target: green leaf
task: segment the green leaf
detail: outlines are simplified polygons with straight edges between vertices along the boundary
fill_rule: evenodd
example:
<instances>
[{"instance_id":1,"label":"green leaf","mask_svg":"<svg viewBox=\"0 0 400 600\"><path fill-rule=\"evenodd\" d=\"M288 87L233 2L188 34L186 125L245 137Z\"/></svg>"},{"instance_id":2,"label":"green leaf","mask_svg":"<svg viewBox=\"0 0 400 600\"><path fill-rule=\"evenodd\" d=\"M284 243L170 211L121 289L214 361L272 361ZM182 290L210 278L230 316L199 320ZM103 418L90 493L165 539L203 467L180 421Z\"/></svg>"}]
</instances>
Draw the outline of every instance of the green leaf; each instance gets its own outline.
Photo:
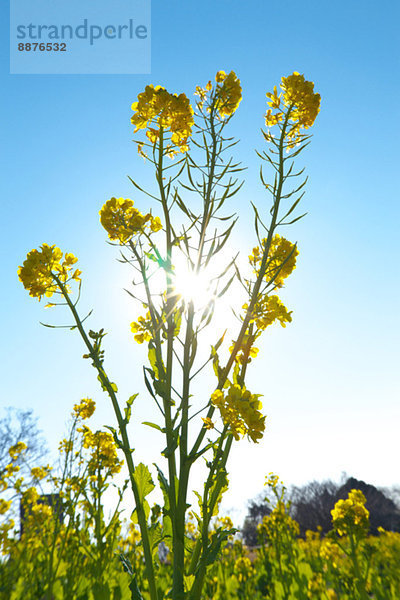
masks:
<instances>
[{"instance_id":1,"label":"green leaf","mask_svg":"<svg viewBox=\"0 0 400 600\"><path fill-rule=\"evenodd\" d=\"M127 425L130 421L131 415L132 405L138 394L133 394L127 401L127 405L124 411L125 413L125 422Z\"/></svg>"},{"instance_id":2,"label":"green leaf","mask_svg":"<svg viewBox=\"0 0 400 600\"><path fill-rule=\"evenodd\" d=\"M154 556L158 549L159 544L160 544L164 537L162 533L162 530L159 523L157 523L148 528L149 540L150 545L152 549L152 555Z\"/></svg>"},{"instance_id":3,"label":"green leaf","mask_svg":"<svg viewBox=\"0 0 400 600\"><path fill-rule=\"evenodd\" d=\"M143 509L145 514L146 521L147 521L150 514L150 506L148 502L144 499L142 502ZM131 516L131 520L133 524L139 524L137 511L136 507L132 512Z\"/></svg>"},{"instance_id":4,"label":"green leaf","mask_svg":"<svg viewBox=\"0 0 400 600\"><path fill-rule=\"evenodd\" d=\"M174 313L174 335L177 336L178 336L181 328L182 316L182 310L176 310Z\"/></svg>"},{"instance_id":5,"label":"green leaf","mask_svg":"<svg viewBox=\"0 0 400 600\"><path fill-rule=\"evenodd\" d=\"M193 490L193 492L195 495L197 497L200 510L200 514L202 519L203 519L203 499L201 495L197 491Z\"/></svg>"},{"instance_id":6,"label":"green leaf","mask_svg":"<svg viewBox=\"0 0 400 600\"><path fill-rule=\"evenodd\" d=\"M130 589L132 594L132 600L143 600L143 598L140 592L137 584L136 577L134 577L131 582L129 586Z\"/></svg>"},{"instance_id":7,"label":"green leaf","mask_svg":"<svg viewBox=\"0 0 400 600\"><path fill-rule=\"evenodd\" d=\"M122 440L118 437L118 435L116 429L110 426L105 426L105 428L109 430L113 436L115 442L118 448L122 449L123 451L124 447ZM133 452L133 449L131 449L131 452Z\"/></svg>"},{"instance_id":8,"label":"green leaf","mask_svg":"<svg viewBox=\"0 0 400 600\"><path fill-rule=\"evenodd\" d=\"M230 537L228 536L234 535L237 531L237 529L222 530L221 528L218 528L212 538L212 542L208 549L207 558L206 564L209 565L214 563L218 555L221 550L222 543L226 541Z\"/></svg>"},{"instance_id":9,"label":"green leaf","mask_svg":"<svg viewBox=\"0 0 400 600\"><path fill-rule=\"evenodd\" d=\"M162 510L163 514L163 538L172 538L172 524L170 510L169 489L169 485L167 480L162 472L158 466L154 463L158 473L158 478L163 495L164 501L164 506Z\"/></svg>"},{"instance_id":10,"label":"green leaf","mask_svg":"<svg viewBox=\"0 0 400 600\"><path fill-rule=\"evenodd\" d=\"M107 388L103 382L101 376L99 375L98 374L97 378L100 383L101 387L103 391L107 392Z\"/></svg>"},{"instance_id":11,"label":"green leaf","mask_svg":"<svg viewBox=\"0 0 400 600\"><path fill-rule=\"evenodd\" d=\"M239 380L240 370L241 366L239 362L236 362L234 369L233 368L232 379L234 384L239 384Z\"/></svg>"},{"instance_id":12,"label":"green leaf","mask_svg":"<svg viewBox=\"0 0 400 600\"><path fill-rule=\"evenodd\" d=\"M149 345L148 356L149 362L153 370L155 378L158 379L159 377L159 372L157 364L156 351L155 346L150 341Z\"/></svg>"},{"instance_id":13,"label":"green leaf","mask_svg":"<svg viewBox=\"0 0 400 600\"><path fill-rule=\"evenodd\" d=\"M125 572L120 572L116 577L118 587L115 587L113 591L113 600L132 600L133 595L131 591L130 586L132 582L131 577Z\"/></svg>"},{"instance_id":14,"label":"green leaf","mask_svg":"<svg viewBox=\"0 0 400 600\"><path fill-rule=\"evenodd\" d=\"M163 433L165 432L165 429L162 428L157 424L150 422L142 422L142 424L143 424L158 430Z\"/></svg>"},{"instance_id":15,"label":"green leaf","mask_svg":"<svg viewBox=\"0 0 400 600\"><path fill-rule=\"evenodd\" d=\"M218 350L223 342L225 335L227 331L227 329L226 328L223 334L219 340L217 342L213 348L215 352L218 351Z\"/></svg>"},{"instance_id":16,"label":"green leaf","mask_svg":"<svg viewBox=\"0 0 400 600\"><path fill-rule=\"evenodd\" d=\"M173 430L172 435L172 442L170 447L167 446L161 453L165 458L167 458L173 454L178 446L179 440L179 427L178 427Z\"/></svg>"},{"instance_id":17,"label":"green leaf","mask_svg":"<svg viewBox=\"0 0 400 600\"><path fill-rule=\"evenodd\" d=\"M147 466L140 462L136 467L133 476L137 486L139 495L140 501L143 502L146 496L152 492L155 487L152 478L151 474Z\"/></svg>"},{"instance_id":18,"label":"green leaf","mask_svg":"<svg viewBox=\"0 0 400 600\"><path fill-rule=\"evenodd\" d=\"M94 582L92 587L93 595L96 600L111 600L110 591L108 584L100 583L98 582Z\"/></svg>"}]
</instances>

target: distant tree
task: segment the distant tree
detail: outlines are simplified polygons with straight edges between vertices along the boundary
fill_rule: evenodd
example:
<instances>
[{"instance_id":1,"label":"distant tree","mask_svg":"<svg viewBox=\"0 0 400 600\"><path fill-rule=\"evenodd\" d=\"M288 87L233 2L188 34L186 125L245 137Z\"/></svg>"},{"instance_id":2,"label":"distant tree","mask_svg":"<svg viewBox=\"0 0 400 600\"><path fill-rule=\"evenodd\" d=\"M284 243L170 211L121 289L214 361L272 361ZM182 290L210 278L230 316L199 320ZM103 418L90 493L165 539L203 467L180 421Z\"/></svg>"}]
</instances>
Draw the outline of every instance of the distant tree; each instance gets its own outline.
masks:
<instances>
[{"instance_id":1,"label":"distant tree","mask_svg":"<svg viewBox=\"0 0 400 600\"><path fill-rule=\"evenodd\" d=\"M331 511L338 500L347 498L349 492L353 489L360 489L366 497L366 507L370 514L370 532L375 535L379 526L391 531L400 531L400 511L398 505L382 491L378 490L375 486L368 484L361 480L350 477L341 485L328 480L321 483L314 481L302 487L293 487L290 494L292 505L292 516L300 524L300 533L304 536L306 529L315 530L320 527L323 534L327 533L331 528Z\"/></svg>"},{"instance_id":2,"label":"distant tree","mask_svg":"<svg viewBox=\"0 0 400 600\"><path fill-rule=\"evenodd\" d=\"M325 535L332 527L331 511L333 508L337 499L339 485L330 480L326 480L322 482L313 481L303 486L299 487L293 486L290 491L289 496L291 503L291 510L293 518L299 523L300 529L300 534L304 535L306 530L311 530L316 531L319 526Z\"/></svg>"},{"instance_id":3,"label":"distant tree","mask_svg":"<svg viewBox=\"0 0 400 600\"><path fill-rule=\"evenodd\" d=\"M12 407L5 408L5 415L0 420L0 478L2 472L10 462L9 448L19 442L24 442L27 447L26 451L18 458L17 463L20 468L20 473L26 480L30 480L30 471L31 467L40 465L48 453L47 445L37 424L37 418L33 416L33 411L16 409Z\"/></svg>"},{"instance_id":4,"label":"distant tree","mask_svg":"<svg viewBox=\"0 0 400 600\"><path fill-rule=\"evenodd\" d=\"M344 485L339 488L337 495L337 499L346 498L350 489L357 489L361 490L366 498L366 507L370 514L370 532L376 535L378 527L382 527L386 530L400 532L400 509L398 505L382 491L373 486L355 478L349 478Z\"/></svg>"},{"instance_id":5,"label":"distant tree","mask_svg":"<svg viewBox=\"0 0 400 600\"><path fill-rule=\"evenodd\" d=\"M271 508L268 502L264 498L259 500L253 500L249 502L248 513L245 519L241 530L241 534L246 545L252 547L258 545L258 534L257 527L262 521L263 517L271 513Z\"/></svg>"},{"instance_id":6,"label":"distant tree","mask_svg":"<svg viewBox=\"0 0 400 600\"><path fill-rule=\"evenodd\" d=\"M291 505L290 511L292 516L300 525L300 535L304 536L307 530L317 531L319 527L323 535L332 529L332 522L331 511L338 500L347 498L349 491L353 489L360 489L366 497L366 507L370 514L370 533L376 534L379 526L386 530L400 532L400 491L396 488L389 490L379 490L375 487L360 480L350 477L342 485L329 480L321 482L313 481L303 486L294 486L286 493ZM252 546L257 544L257 526L263 516L271 511L270 504L265 500L253 501L249 505L249 510L244 522L241 532L246 544Z\"/></svg>"}]
</instances>

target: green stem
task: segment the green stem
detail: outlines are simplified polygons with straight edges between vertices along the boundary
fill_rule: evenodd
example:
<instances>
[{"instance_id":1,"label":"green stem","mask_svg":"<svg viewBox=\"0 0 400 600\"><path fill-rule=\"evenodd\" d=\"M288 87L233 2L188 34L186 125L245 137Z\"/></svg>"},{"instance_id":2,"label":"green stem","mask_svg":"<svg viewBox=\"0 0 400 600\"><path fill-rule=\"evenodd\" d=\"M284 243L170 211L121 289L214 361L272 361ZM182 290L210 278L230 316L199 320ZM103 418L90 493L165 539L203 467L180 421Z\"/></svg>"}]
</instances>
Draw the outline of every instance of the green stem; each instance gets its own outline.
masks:
<instances>
[{"instance_id":1,"label":"green stem","mask_svg":"<svg viewBox=\"0 0 400 600\"><path fill-rule=\"evenodd\" d=\"M184 541L187 494L190 471L193 461L188 459L188 431L189 409L190 376L191 348L193 351L193 340L194 332L193 325L195 309L192 300L189 305L184 346L183 361L182 411L180 430L180 462L178 498L176 514L176 524L177 544L174 548L174 566L176 560L175 579L178 588L177 593L179 598L183 591L183 572L185 556ZM212 110L210 117L212 144L212 148L209 171L202 218L200 236L195 268L196 274L200 271L202 263L205 237L210 218L211 196L215 171L217 152L217 138L214 125L214 116Z\"/></svg>"},{"instance_id":2,"label":"green stem","mask_svg":"<svg viewBox=\"0 0 400 600\"><path fill-rule=\"evenodd\" d=\"M351 559L353 564L356 581L356 586L358 591L360 595L361 600L368 600L369 597L365 589L365 586L363 578L361 574L360 566L358 560L357 550L358 544L354 537L353 533L351 531L349 536L350 540L351 552Z\"/></svg>"},{"instance_id":3,"label":"green stem","mask_svg":"<svg viewBox=\"0 0 400 600\"><path fill-rule=\"evenodd\" d=\"M111 383L106 374L99 358L83 327L82 323L75 307L71 300L67 291L64 285L56 275L53 275L55 280L61 291L73 315L78 330L88 350L94 366L98 372L102 386L107 392L111 400L118 424L120 433L122 438L122 447L127 463L132 491L134 495L139 525L140 527L146 566L146 577L147 575L151 600L157 600L158 596L155 581L155 576L146 518L143 505L140 498L139 491L134 476L135 469L125 422L120 409L117 398Z\"/></svg>"},{"instance_id":4,"label":"green stem","mask_svg":"<svg viewBox=\"0 0 400 600\"><path fill-rule=\"evenodd\" d=\"M203 498L203 517L201 537L202 543L201 555L198 564L195 581L190 592L189 600L200 600L204 583L204 579L207 571L208 545L208 527L214 511L215 506L219 498L221 490L223 486L223 481L219 481L215 487L209 502L208 501L208 493L212 480L209 473L205 487ZM233 436L229 434L222 456L221 461L217 461L217 455L214 460L211 469L215 472L217 465L220 472L225 469L233 440ZM221 439L227 432L227 427L225 427ZM216 453L222 448L221 442Z\"/></svg>"},{"instance_id":5,"label":"green stem","mask_svg":"<svg viewBox=\"0 0 400 600\"><path fill-rule=\"evenodd\" d=\"M227 379L233 364L241 347L252 316L254 307L258 299L261 286L265 275L269 254L271 244L277 221L284 180L284 156L283 158L285 136L291 110L289 109L286 115L282 128L279 145L279 176L277 189L275 197L270 228L269 229L266 243L264 247L263 257L258 275L252 291L250 302L243 321L239 334L227 363L221 374L218 383L217 389L222 389ZM202 428L190 453L192 457L196 455L201 445L205 435L205 429ZM214 412L215 407L211 405L206 416L211 418Z\"/></svg>"}]
</instances>

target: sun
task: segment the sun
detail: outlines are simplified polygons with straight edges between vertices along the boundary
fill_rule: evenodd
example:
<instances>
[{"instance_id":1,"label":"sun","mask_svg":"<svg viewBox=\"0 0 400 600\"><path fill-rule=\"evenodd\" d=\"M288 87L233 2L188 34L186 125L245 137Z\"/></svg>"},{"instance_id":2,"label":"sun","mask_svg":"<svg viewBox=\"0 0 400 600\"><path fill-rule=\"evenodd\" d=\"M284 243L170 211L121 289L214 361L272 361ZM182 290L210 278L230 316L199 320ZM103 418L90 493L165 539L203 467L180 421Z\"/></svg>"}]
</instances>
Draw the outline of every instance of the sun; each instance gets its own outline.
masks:
<instances>
[{"instance_id":1,"label":"sun","mask_svg":"<svg viewBox=\"0 0 400 600\"><path fill-rule=\"evenodd\" d=\"M232 260L233 253L228 249L225 253L223 252L214 257L211 262L197 272L190 264L184 256L177 256L174 262L175 292L181 296L187 306L192 302L196 313L200 315L208 314L208 308L212 312L215 325L224 329L236 329L238 325L236 313L240 312L240 308L246 299L243 295L243 291L235 275L235 270ZM228 282L232 283L227 287Z\"/></svg>"},{"instance_id":2,"label":"sun","mask_svg":"<svg viewBox=\"0 0 400 600\"><path fill-rule=\"evenodd\" d=\"M215 300L216 294L216 282L210 270L206 268L199 271L198 272L183 260L175 265L175 276L174 280L175 290L187 304L192 302L197 310L204 308Z\"/></svg>"}]
</instances>

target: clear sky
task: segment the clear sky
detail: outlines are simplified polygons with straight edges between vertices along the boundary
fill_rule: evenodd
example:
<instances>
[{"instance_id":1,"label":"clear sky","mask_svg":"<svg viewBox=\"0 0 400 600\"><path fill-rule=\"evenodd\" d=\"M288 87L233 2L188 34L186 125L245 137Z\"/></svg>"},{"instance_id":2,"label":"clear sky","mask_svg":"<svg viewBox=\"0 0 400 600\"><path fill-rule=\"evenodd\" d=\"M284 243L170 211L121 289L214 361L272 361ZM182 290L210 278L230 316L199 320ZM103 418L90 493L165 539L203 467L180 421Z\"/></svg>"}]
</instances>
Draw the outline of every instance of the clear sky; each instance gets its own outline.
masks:
<instances>
[{"instance_id":1,"label":"clear sky","mask_svg":"<svg viewBox=\"0 0 400 600\"><path fill-rule=\"evenodd\" d=\"M129 284L130 274L116 262L117 252L106 243L97 212L110 196L136 197L126 175L146 183L151 175L132 144L131 104L148 83L164 85L170 91L192 94L196 84L205 84L219 69L234 70L242 80L243 99L230 130L240 141L236 155L247 167L246 184L231 205L241 218L235 241L245 255L254 240L250 225L249 200L261 206L266 202L257 176L259 164L253 148L262 148L261 128L266 107L265 93L293 70L306 74L322 97L322 108L314 127L312 144L298 160L310 177L303 206L309 215L287 233L300 249L297 270L287 281L284 297L293 314L293 323L284 330L278 326L266 334L250 376L252 391L264 394L263 407L268 417L265 439L258 445L237 442L230 461L231 488L223 506L240 507L262 490L264 475L273 470L288 484L301 484L313 479L340 478L342 471L380 487L399 484L398 462L400 413L398 364L399 326L399 102L400 82L398 25L400 16L399 4L393 1L270 1L204 0L200 3L156 0L152 4L152 75L10 75L8 61L8 9L2 2L1 115L2 292L1 355L2 376L1 405L33 409L52 450L56 448L73 404L86 395L98 401L97 426L113 422L113 414L88 362L81 359L84 348L76 332L43 328L38 322L69 323L67 313L44 311L43 304L30 298L17 279L17 268L31 249L46 241L78 255L84 283L81 311L95 307L90 327L109 330L106 346L106 363L124 398L138 391L142 392L134 410L134 422L150 420L155 413L143 389L140 363L145 353L133 343L128 325L136 314L122 289ZM133 427L138 458L151 462L157 459L152 433Z\"/></svg>"}]
</instances>

